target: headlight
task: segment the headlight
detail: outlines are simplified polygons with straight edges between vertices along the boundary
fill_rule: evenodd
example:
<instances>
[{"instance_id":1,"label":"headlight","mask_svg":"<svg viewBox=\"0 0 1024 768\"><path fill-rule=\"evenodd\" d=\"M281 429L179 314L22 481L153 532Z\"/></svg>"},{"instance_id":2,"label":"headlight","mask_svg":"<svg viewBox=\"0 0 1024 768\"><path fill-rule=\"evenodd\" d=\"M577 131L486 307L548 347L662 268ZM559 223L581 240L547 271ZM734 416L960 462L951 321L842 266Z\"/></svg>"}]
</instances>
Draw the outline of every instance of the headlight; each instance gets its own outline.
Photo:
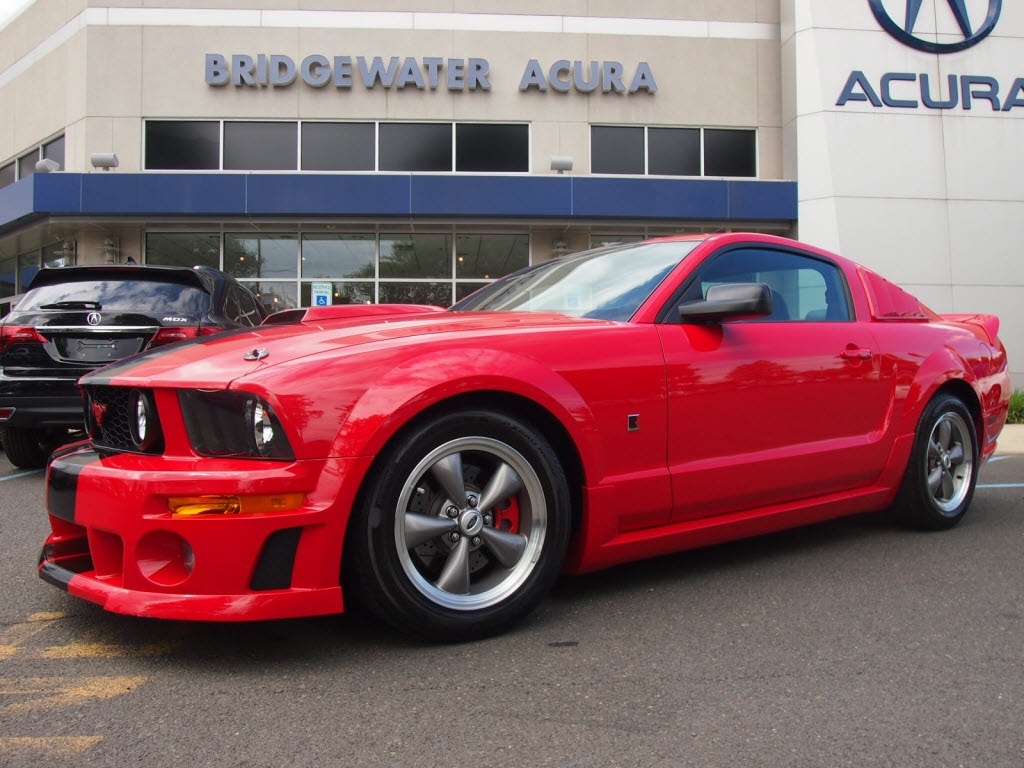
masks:
<instances>
[{"instance_id":1,"label":"headlight","mask_svg":"<svg viewBox=\"0 0 1024 768\"><path fill-rule=\"evenodd\" d=\"M248 457L287 460L294 460L294 454L281 425L269 404L255 394L238 391L183 391L179 391L179 400L189 438L195 451L200 455L214 457Z\"/></svg>"},{"instance_id":2,"label":"headlight","mask_svg":"<svg viewBox=\"0 0 1024 768\"><path fill-rule=\"evenodd\" d=\"M151 393L135 389L129 394L129 427L132 440L136 448L141 451L147 452L155 446L161 439L159 424Z\"/></svg>"}]
</instances>

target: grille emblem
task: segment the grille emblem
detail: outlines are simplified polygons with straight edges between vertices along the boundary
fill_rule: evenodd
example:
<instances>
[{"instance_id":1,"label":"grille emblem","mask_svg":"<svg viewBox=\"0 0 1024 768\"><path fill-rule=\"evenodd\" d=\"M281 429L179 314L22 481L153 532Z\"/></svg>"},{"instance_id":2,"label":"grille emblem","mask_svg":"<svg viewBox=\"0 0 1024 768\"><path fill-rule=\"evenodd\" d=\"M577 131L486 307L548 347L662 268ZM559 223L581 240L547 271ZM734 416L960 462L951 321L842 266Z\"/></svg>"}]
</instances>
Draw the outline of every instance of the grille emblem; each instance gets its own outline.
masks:
<instances>
[{"instance_id":1,"label":"grille emblem","mask_svg":"<svg viewBox=\"0 0 1024 768\"><path fill-rule=\"evenodd\" d=\"M86 319L88 324L92 326L96 326L100 324L102 319L100 313L92 312L87 315Z\"/></svg>"},{"instance_id":2,"label":"grille emblem","mask_svg":"<svg viewBox=\"0 0 1024 768\"><path fill-rule=\"evenodd\" d=\"M97 428L102 428L103 422L107 408L107 406L96 402L91 402L91 411L94 423Z\"/></svg>"}]
</instances>

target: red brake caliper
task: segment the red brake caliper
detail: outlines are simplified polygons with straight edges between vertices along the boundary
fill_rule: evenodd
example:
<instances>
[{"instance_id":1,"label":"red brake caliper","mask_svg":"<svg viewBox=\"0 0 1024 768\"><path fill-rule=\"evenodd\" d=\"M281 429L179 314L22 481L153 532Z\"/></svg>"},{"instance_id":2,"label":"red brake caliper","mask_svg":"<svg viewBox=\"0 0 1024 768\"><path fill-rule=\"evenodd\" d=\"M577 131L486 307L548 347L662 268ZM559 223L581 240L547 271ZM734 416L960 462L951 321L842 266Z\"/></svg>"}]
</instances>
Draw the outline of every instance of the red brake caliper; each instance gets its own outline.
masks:
<instances>
[{"instance_id":1,"label":"red brake caliper","mask_svg":"<svg viewBox=\"0 0 1024 768\"><path fill-rule=\"evenodd\" d=\"M510 497L507 501L507 505L494 508L494 528L497 530L512 533L519 533L520 513L518 502L515 497Z\"/></svg>"}]
</instances>

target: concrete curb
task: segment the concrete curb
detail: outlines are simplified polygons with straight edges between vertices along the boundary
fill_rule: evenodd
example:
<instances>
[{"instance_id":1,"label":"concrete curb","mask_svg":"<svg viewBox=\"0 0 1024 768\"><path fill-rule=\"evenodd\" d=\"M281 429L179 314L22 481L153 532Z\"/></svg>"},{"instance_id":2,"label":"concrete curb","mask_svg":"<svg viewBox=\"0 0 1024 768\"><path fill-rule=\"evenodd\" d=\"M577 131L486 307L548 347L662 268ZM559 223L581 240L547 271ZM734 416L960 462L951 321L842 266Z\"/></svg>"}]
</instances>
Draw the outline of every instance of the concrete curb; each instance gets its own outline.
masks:
<instances>
[{"instance_id":1,"label":"concrete curb","mask_svg":"<svg viewBox=\"0 0 1024 768\"><path fill-rule=\"evenodd\" d=\"M999 437L997 443L997 455L1018 454L1024 454L1024 424L1008 424L1004 428Z\"/></svg>"}]
</instances>

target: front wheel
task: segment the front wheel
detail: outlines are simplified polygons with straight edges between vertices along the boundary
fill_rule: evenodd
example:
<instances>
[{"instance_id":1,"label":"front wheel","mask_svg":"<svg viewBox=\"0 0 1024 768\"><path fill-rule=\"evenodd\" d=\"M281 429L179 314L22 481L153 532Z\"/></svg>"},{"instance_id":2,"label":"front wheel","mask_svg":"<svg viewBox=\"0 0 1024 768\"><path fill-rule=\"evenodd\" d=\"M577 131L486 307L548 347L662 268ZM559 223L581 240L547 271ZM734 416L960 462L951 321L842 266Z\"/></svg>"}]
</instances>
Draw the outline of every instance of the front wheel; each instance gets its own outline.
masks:
<instances>
[{"instance_id":1,"label":"front wheel","mask_svg":"<svg viewBox=\"0 0 1024 768\"><path fill-rule=\"evenodd\" d=\"M901 515L905 521L916 527L928 530L941 530L953 527L962 519L972 499L979 469L979 456L976 431L970 413L960 400L948 394L940 394L928 403L919 422L911 455L897 502Z\"/></svg>"},{"instance_id":2,"label":"front wheel","mask_svg":"<svg viewBox=\"0 0 1024 768\"><path fill-rule=\"evenodd\" d=\"M533 609L554 583L560 571L570 535L570 508L566 476L549 442L531 426L503 414L486 411L441 415L397 439L376 465L350 523L350 538L346 547L347 571L367 606L380 617L403 631L432 638L454 640L488 635L501 630Z\"/></svg>"}]
</instances>

